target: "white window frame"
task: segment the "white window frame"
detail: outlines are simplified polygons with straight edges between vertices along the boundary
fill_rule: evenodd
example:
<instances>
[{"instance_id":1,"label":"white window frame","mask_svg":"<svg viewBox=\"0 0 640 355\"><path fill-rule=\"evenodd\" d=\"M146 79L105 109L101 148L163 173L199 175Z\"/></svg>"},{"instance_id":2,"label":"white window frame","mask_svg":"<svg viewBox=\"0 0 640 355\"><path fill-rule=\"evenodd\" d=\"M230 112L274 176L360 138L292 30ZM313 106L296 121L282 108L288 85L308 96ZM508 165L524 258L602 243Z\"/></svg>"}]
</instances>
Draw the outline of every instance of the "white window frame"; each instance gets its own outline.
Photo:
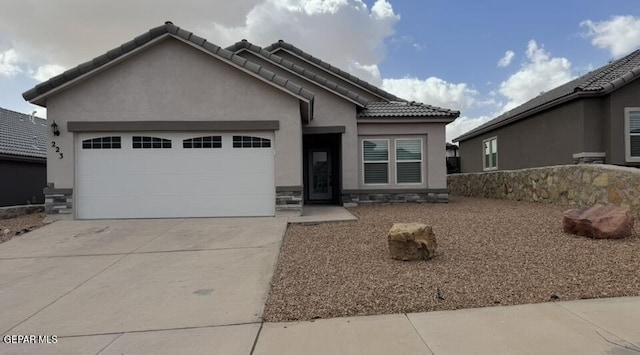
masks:
<instances>
[{"instance_id":1,"label":"white window frame","mask_svg":"<svg viewBox=\"0 0 640 355\"><path fill-rule=\"evenodd\" d=\"M482 161L483 169L484 171L488 171L497 170L498 168L498 162L499 158L498 153L498 147L497 136L493 136L482 141ZM491 156L491 143L494 139L496 142L496 152L495 150L496 158L494 163L493 161L493 166L487 166L486 163L485 143L489 142L490 151L489 156Z\"/></svg>"},{"instance_id":2,"label":"white window frame","mask_svg":"<svg viewBox=\"0 0 640 355\"><path fill-rule=\"evenodd\" d=\"M636 157L631 156L631 141L630 137L633 135L637 135L640 136L640 134L632 134L630 131L630 112L640 112L640 107L626 107L624 110L624 114L625 132L624 130L625 138L625 158L626 162L640 162L640 156Z\"/></svg>"},{"instance_id":3,"label":"white window frame","mask_svg":"<svg viewBox=\"0 0 640 355\"><path fill-rule=\"evenodd\" d=\"M423 170L424 164L423 162L424 158L424 152L423 139L418 137L413 138L396 138L394 141L394 158L395 180L395 185L423 185L424 168ZM402 140L420 140L420 154L421 160L397 160L397 142ZM420 182L416 183L400 183L398 180L398 163L410 163L413 162L420 162Z\"/></svg>"},{"instance_id":4,"label":"white window frame","mask_svg":"<svg viewBox=\"0 0 640 355\"><path fill-rule=\"evenodd\" d=\"M391 183L391 178L390 174L391 166L391 139L375 138L371 139L367 138L363 138L361 141L361 145L362 175L362 181L363 185L370 186L389 186ZM388 152L386 161L365 161L364 155L365 151L364 144L365 141L371 141L369 142L378 141L387 141L387 146ZM382 163L387 163L387 183L366 183L365 174L365 164L369 164Z\"/></svg>"}]
</instances>

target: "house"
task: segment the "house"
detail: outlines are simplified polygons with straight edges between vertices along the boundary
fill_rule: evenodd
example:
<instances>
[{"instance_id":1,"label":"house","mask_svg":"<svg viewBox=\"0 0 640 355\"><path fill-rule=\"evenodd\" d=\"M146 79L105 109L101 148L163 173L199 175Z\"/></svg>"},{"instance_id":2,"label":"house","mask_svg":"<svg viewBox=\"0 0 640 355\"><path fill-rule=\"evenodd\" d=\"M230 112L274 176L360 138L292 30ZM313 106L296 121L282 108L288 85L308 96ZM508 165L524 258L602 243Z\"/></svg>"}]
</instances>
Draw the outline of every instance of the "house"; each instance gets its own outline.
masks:
<instances>
[{"instance_id":1,"label":"house","mask_svg":"<svg viewBox=\"0 0 640 355\"><path fill-rule=\"evenodd\" d=\"M445 145L445 125L458 117L459 112L403 100L320 60L283 40L263 49L243 40L226 49L167 22L104 54L36 86L23 94L25 100L48 108L48 119L58 124L60 135L50 137L47 197L53 202L46 209L79 219L238 216L273 216L279 210L301 211L304 205L317 203L346 204L381 201L447 201L446 166L441 147Z\"/></svg>"},{"instance_id":2,"label":"house","mask_svg":"<svg viewBox=\"0 0 640 355\"><path fill-rule=\"evenodd\" d=\"M626 166L640 166L640 80L636 80L640 75L640 54L639 50L545 93L456 138L453 142L459 142L462 172L478 172L496 170L506 170L579 163L602 163Z\"/></svg>"},{"instance_id":3,"label":"house","mask_svg":"<svg viewBox=\"0 0 640 355\"><path fill-rule=\"evenodd\" d=\"M0 207L44 203L43 189L46 185L46 156L47 128L46 121L33 115L28 115L0 108Z\"/></svg>"}]
</instances>

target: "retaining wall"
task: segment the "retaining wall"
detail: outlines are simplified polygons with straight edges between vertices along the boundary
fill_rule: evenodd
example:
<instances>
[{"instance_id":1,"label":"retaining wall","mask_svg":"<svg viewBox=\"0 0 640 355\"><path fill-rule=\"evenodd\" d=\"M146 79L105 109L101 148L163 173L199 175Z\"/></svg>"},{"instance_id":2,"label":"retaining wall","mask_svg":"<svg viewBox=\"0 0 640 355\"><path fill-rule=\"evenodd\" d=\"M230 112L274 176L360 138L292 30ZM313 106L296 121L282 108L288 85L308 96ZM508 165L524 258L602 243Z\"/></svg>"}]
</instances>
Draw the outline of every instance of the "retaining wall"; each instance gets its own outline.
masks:
<instances>
[{"instance_id":1,"label":"retaining wall","mask_svg":"<svg viewBox=\"0 0 640 355\"><path fill-rule=\"evenodd\" d=\"M613 204L630 209L636 214L640 214L640 169L598 164L568 165L526 169L490 172L457 174L449 175L447 179L449 191L452 196L465 196L527 201L556 203L581 206L592 205L596 203Z\"/></svg>"}]
</instances>

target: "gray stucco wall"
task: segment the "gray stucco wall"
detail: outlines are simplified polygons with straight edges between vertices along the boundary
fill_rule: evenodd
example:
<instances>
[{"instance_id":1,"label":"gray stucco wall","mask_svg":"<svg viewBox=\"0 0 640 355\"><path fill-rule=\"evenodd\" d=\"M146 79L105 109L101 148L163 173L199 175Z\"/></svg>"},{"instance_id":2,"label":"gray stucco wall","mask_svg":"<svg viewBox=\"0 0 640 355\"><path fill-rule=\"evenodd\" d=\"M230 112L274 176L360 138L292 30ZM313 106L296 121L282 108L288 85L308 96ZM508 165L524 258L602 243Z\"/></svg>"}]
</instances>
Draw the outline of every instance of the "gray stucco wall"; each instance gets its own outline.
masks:
<instances>
[{"instance_id":1,"label":"gray stucco wall","mask_svg":"<svg viewBox=\"0 0 640 355\"><path fill-rule=\"evenodd\" d=\"M493 137L498 137L498 170L509 170L554 165L573 164L573 154L585 152L584 125L583 116L584 100L578 100L559 107L536 114L525 119L464 141L460 142L461 172L483 172L483 140ZM590 145L590 151L599 151L594 145Z\"/></svg>"},{"instance_id":2,"label":"gray stucco wall","mask_svg":"<svg viewBox=\"0 0 640 355\"><path fill-rule=\"evenodd\" d=\"M625 113L624 111L626 107L640 107L640 80L635 81L611 93L606 100L608 106L606 112L606 119L608 126L605 132L607 139L607 163L617 165L640 166L640 163L626 162L625 151Z\"/></svg>"},{"instance_id":3,"label":"gray stucco wall","mask_svg":"<svg viewBox=\"0 0 640 355\"><path fill-rule=\"evenodd\" d=\"M409 138L418 137L423 139L423 173L426 178L421 185L399 185L391 184L387 186L373 186L364 184L362 176L362 166L358 163L358 180L359 188L368 190L397 188L400 189L446 189L447 185L446 174L446 163L445 150L442 148L446 146L445 129L444 123L412 123L408 124L404 123L391 124L369 123L358 123L358 132L359 142L363 139L368 138ZM358 153L361 157L361 143L359 143ZM395 154L391 150L389 154Z\"/></svg>"},{"instance_id":4,"label":"gray stucco wall","mask_svg":"<svg viewBox=\"0 0 640 355\"><path fill-rule=\"evenodd\" d=\"M50 147L49 151L48 180L58 188L74 188L74 136L66 130L68 121L167 121L182 120L189 121L280 120L280 129L275 132L275 180L277 186L302 186L302 143L299 100L190 46L175 39L170 38L151 46L137 54L47 99L48 119L56 121L61 129L61 136L48 138L56 141L64 155L62 160Z\"/></svg>"},{"instance_id":5,"label":"gray stucco wall","mask_svg":"<svg viewBox=\"0 0 640 355\"><path fill-rule=\"evenodd\" d=\"M263 66L279 75L293 80L303 85L308 89L315 93L314 102L314 117L307 126L311 127L344 126L346 131L342 134L342 170L341 174L342 178L342 187L345 189L353 189L358 187L358 171L357 138L356 105L352 102L338 96L322 87L311 82L303 79L247 51L244 51L240 54L245 58ZM305 62L301 62L300 65L311 70L315 69Z\"/></svg>"},{"instance_id":6,"label":"gray stucco wall","mask_svg":"<svg viewBox=\"0 0 640 355\"><path fill-rule=\"evenodd\" d=\"M46 185L46 162L29 162L9 160L0 160L0 206L10 206L32 204L40 204L44 203L43 189Z\"/></svg>"}]
</instances>

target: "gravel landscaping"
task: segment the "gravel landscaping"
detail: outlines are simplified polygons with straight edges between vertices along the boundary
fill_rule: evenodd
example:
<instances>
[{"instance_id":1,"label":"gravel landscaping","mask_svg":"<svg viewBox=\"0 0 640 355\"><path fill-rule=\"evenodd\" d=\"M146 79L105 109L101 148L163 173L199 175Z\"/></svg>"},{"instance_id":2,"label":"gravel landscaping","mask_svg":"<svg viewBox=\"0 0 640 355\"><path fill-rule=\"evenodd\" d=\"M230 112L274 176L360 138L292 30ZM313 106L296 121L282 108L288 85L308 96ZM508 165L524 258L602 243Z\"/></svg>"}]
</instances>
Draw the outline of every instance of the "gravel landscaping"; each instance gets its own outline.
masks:
<instances>
[{"instance_id":1,"label":"gravel landscaping","mask_svg":"<svg viewBox=\"0 0 640 355\"><path fill-rule=\"evenodd\" d=\"M360 206L349 210L360 219L356 222L290 226L285 237L264 315L266 321L288 321L347 316L430 311L604 297L640 295L640 230L637 222L633 237L620 240L596 240L562 233L562 212L569 207L548 204L458 197L445 204L401 204ZM405 262L389 259L386 237L390 227L397 222L419 222L432 226L438 242L437 256L429 261Z\"/></svg>"},{"instance_id":2,"label":"gravel landscaping","mask_svg":"<svg viewBox=\"0 0 640 355\"><path fill-rule=\"evenodd\" d=\"M17 235L21 235L25 233L41 227L47 223L45 223L46 213L33 213L6 219L0 219L0 243L10 240Z\"/></svg>"}]
</instances>

